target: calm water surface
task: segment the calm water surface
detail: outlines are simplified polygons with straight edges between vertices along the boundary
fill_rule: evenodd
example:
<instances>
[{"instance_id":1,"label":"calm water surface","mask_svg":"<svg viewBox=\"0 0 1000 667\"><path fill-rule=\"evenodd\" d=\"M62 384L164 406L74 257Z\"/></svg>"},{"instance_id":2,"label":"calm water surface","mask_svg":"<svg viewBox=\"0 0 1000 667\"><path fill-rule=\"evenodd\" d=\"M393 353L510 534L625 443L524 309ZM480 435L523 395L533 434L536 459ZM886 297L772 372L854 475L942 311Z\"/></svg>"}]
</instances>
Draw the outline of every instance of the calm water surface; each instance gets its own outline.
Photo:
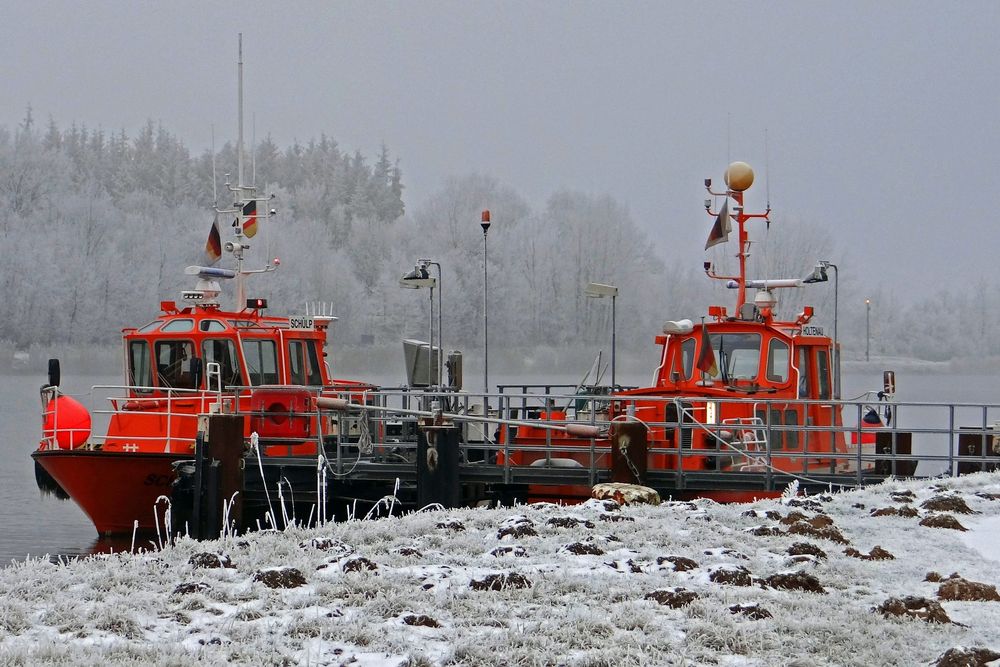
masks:
<instances>
[{"instance_id":1,"label":"calm water surface","mask_svg":"<svg viewBox=\"0 0 1000 667\"><path fill-rule=\"evenodd\" d=\"M40 493L35 483L33 463L29 456L40 439L41 413L38 389L44 381L41 375L0 375L0 451L3 463L0 467L0 566L28 557L75 556L101 551L128 549L130 540L111 542L99 541L95 530L88 519L72 501L63 501ZM1000 377L989 375L948 375L911 373L897 372L897 400L917 402L943 401L973 403L1000 402ZM92 410L105 408L107 390L89 394L92 385L120 383L119 377L87 376L63 376L63 390L81 400ZM843 396L847 399L867 390L881 388L881 372L844 373ZM976 412L969 412L958 416L958 424L973 425L981 421ZM900 409L901 427L914 427L906 407ZM622 379L625 383L645 384L647 377ZM100 424L94 429L103 432L104 425ZM997 415L990 412L990 422ZM496 381L511 381L496 377Z\"/></svg>"}]
</instances>

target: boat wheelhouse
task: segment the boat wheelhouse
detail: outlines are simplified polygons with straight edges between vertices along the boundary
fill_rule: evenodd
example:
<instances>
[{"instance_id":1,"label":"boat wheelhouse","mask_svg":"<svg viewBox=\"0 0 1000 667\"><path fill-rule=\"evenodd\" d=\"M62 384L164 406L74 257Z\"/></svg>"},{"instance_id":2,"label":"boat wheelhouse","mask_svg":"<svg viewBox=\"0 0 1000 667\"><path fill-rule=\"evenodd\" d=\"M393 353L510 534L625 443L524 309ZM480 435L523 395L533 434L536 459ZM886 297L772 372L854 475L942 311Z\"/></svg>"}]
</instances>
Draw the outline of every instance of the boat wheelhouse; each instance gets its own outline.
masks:
<instances>
[{"instance_id":1,"label":"boat wheelhouse","mask_svg":"<svg viewBox=\"0 0 1000 667\"><path fill-rule=\"evenodd\" d=\"M746 270L751 247L746 225L755 218L770 224L770 205L764 213L746 213L743 194L753 182L753 170L743 162L735 162L726 171L726 189L714 191L710 179L704 183L712 199L706 199L706 212L716 219L706 249L726 240L735 221L738 232L738 273L721 276L709 262L704 263L705 274L737 292L734 311L713 305L697 323L689 319L666 322L654 341L660 351L650 387L615 391L609 398L576 402L586 407L585 413L550 406L536 415L546 421L587 418L606 427L610 434L590 447L580 439L523 424L505 432L503 438L515 448L508 455L511 465L589 467L595 455L600 466L612 467L614 433L622 423L637 422L645 425L648 454L639 461L626 461L640 482L645 470L733 473L732 480L740 473L797 472L845 473L857 469L856 455L862 447L869 454L874 452L873 437L847 442L838 395L838 344L812 323L813 308L805 305L792 320L777 317L777 293L828 280L823 262L802 279L748 279ZM548 498L586 497L588 488L530 487L529 497ZM691 490L728 501L746 499L751 495L729 490ZM862 423L865 429L882 423L870 418Z\"/></svg>"},{"instance_id":2,"label":"boat wheelhouse","mask_svg":"<svg viewBox=\"0 0 1000 667\"><path fill-rule=\"evenodd\" d=\"M238 174L237 184L225 183L235 203L229 208L215 208L216 217L206 246L207 266L189 266L184 272L197 281L193 289L182 292L183 305L163 300L159 317L141 327L123 329L124 385L93 388L111 393L105 434L92 436L92 416L81 403L61 391L58 359L50 361L48 384L42 387L43 431L38 449L33 454L39 487L73 499L91 519L101 536L157 529L169 499L176 461L193 457L201 414L238 413L247 415L243 434L258 444L260 455L274 457L316 454L322 440L337 430L336 418L317 415L314 401L324 394L354 396L373 387L364 383L333 379L328 366L326 349L329 326L335 320L328 305L317 304L296 317L268 316L266 299L246 298L246 278L275 271L280 261L270 259L263 268L246 269L243 262L261 220L277 213L268 207L273 197L258 197L255 187L244 182L242 122L242 42L240 38ZM236 305L227 310L221 304L222 282L233 281ZM219 217L232 219L232 239L223 245L218 224ZM213 265L228 254L233 270Z\"/></svg>"}]
</instances>

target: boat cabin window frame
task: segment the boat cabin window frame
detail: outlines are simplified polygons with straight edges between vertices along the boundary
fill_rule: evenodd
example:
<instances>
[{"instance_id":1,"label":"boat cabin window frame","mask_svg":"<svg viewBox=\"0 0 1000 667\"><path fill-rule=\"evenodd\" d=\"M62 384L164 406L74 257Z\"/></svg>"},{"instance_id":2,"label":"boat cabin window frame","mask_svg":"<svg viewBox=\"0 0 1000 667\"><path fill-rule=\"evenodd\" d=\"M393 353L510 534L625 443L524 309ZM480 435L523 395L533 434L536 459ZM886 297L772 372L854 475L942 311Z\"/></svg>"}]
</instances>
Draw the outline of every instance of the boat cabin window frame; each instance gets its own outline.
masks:
<instances>
[{"instance_id":1,"label":"boat cabin window frame","mask_svg":"<svg viewBox=\"0 0 1000 667\"><path fill-rule=\"evenodd\" d=\"M719 374L713 377L722 376L728 383L737 380L745 380L756 381L761 371L761 359L762 337L759 332L731 331L729 332L718 332L709 334L710 343L719 369Z\"/></svg>"},{"instance_id":2,"label":"boat cabin window frame","mask_svg":"<svg viewBox=\"0 0 1000 667\"><path fill-rule=\"evenodd\" d=\"M207 338L202 340L201 349L201 354L205 370L205 379L203 384L208 382L207 373L207 363L220 363L221 379L222 387L228 387L232 386L239 387L245 386L243 379L243 370L235 339L229 338ZM221 343L226 346L225 355L220 354L218 347ZM215 346L210 352L209 344ZM224 358L228 355L228 360Z\"/></svg>"},{"instance_id":3,"label":"boat cabin window frame","mask_svg":"<svg viewBox=\"0 0 1000 667\"><path fill-rule=\"evenodd\" d=\"M138 329L136 333L140 333L144 334L153 332L157 330L163 324L163 320L155 320Z\"/></svg>"},{"instance_id":4,"label":"boat cabin window frame","mask_svg":"<svg viewBox=\"0 0 1000 667\"><path fill-rule=\"evenodd\" d=\"M305 339L289 339L287 345L288 369L289 384L314 387L323 386L323 381L316 349L316 341Z\"/></svg>"},{"instance_id":5,"label":"boat cabin window frame","mask_svg":"<svg viewBox=\"0 0 1000 667\"><path fill-rule=\"evenodd\" d=\"M674 372L678 372L683 376L680 378L672 377L672 381L685 380L690 380L694 371L694 366L696 355L697 341L695 337L689 337L682 340L677 350L679 365L679 371L675 370Z\"/></svg>"},{"instance_id":6,"label":"boat cabin window frame","mask_svg":"<svg viewBox=\"0 0 1000 667\"><path fill-rule=\"evenodd\" d=\"M129 341L128 350L128 379L129 385L136 393L147 394L152 393L153 382L151 357L149 341L141 339Z\"/></svg>"},{"instance_id":7,"label":"boat cabin window frame","mask_svg":"<svg viewBox=\"0 0 1000 667\"><path fill-rule=\"evenodd\" d=\"M198 329L202 332L209 333L225 332L228 328L224 322L214 319L206 319L200 321Z\"/></svg>"},{"instance_id":8,"label":"boat cabin window frame","mask_svg":"<svg viewBox=\"0 0 1000 667\"><path fill-rule=\"evenodd\" d=\"M770 447L771 451L784 450L799 450L800 443L798 425L799 427L799 409L792 406L779 407L773 405L769 407L769 411L762 408L756 409L756 415L764 426L770 437Z\"/></svg>"},{"instance_id":9,"label":"boat cabin window frame","mask_svg":"<svg viewBox=\"0 0 1000 667\"><path fill-rule=\"evenodd\" d=\"M810 349L808 346L798 346L798 365L797 369L798 373L798 398L803 399L807 399L811 398L811 382L812 374L810 364L811 360Z\"/></svg>"},{"instance_id":10,"label":"boat cabin window frame","mask_svg":"<svg viewBox=\"0 0 1000 667\"><path fill-rule=\"evenodd\" d=\"M256 386L280 384L279 362L278 351L275 341L269 338L255 337L241 337L241 351L245 360L247 381L249 386Z\"/></svg>"},{"instance_id":11,"label":"boat cabin window frame","mask_svg":"<svg viewBox=\"0 0 1000 667\"><path fill-rule=\"evenodd\" d=\"M819 388L818 397L821 400L830 400L832 396L830 367L828 350L823 348L817 348L816 353L818 390Z\"/></svg>"},{"instance_id":12,"label":"boat cabin window frame","mask_svg":"<svg viewBox=\"0 0 1000 667\"><path fill-rule=\"evenodd\" d=\"M773 337L769 341L767 355L765 377L770 382L785 384L789 381L791 370L791 349L789 344L781 338ZM784 358L782 362L778 357L783 352ZM780 366L781 373L778 372Z\"/></svg>"},{"instance_id":13,"label":"boat cabin window frame","mask_svg":"<svg viewBox=\"0 0 1000 667\"><path fill-rule=\"evenodd\" d=\"M198 388L195 384L195 374L191 372L191 362L196 356L197 347L194 341L190 339L177 339L169 338L155 341L153 347L156 370L156 385L163 390L180 389L194 390Z\"/></svg>"},{"instance_id":14,"label":"boat cabin window frame","mask_svg":"<svg viewBox=\"0 0 1000 667\"><path fill-rule=\"evenodd\" d=\"M167 334L188 333L194 331L194 318L180 318L165 322L160 328L158 332Z\"/></svg>"}]
</instances>

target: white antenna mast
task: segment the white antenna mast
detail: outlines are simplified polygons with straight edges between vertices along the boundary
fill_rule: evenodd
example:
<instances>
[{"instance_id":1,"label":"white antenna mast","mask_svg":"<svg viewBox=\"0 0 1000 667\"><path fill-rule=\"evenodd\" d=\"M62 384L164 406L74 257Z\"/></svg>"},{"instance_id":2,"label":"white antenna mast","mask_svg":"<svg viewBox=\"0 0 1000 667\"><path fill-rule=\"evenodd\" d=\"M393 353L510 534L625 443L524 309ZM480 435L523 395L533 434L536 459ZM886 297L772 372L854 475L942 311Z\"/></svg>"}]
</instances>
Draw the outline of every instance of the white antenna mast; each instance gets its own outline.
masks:
<instances>
[{"instance_id":1,"label":"white antenna mast","mask_svg":"<svg viewBox=\"0 0 1000 667\"><path fill-rule=\"evenodd\" d=\"M238 82L238 138L237 145L238 167L237 196L235 233L236 241L241 247L234 253L237 263L237 272L235 288L235 310L240 310L244 308L246 302L245 289L245 277L242 269L243 261L243 243L242 239L243 215L243 207L245 203L246 193L244 179L244 166L243 143L244 132L243 123L243 64L242 33L239 33Z\"/></svg>"},{"instance_id":2,"label":"white antenna mast","mask_svg":"<svg viewBox=\"0 0 1000 667\"><path fill-rule=\"evenodd\" d=\"M239 33L238 85L238 141L237 145L238 167L238 178L237 187L241 189L240 195L244 186L243 139L244 135L243 120L243 62L242 39L242 33Z\"/></svg>"},{"instance_id":3,"label":"white antenna mast","mask_svg":"<svg viewBox=\"0 0 1000 667\"><path fill-rule=\"evenodd\" d=\"M768 141L768 134L766 126L764 129L764 140L765 162L765 181L767 205L767 209L770 209L769 173L769 164Z\"/></svg>"},{"instance_id":4,"label":"white antenna mast","mask_svg":"<svg viewBox=\"0 0 1000 667\"><path fill-rule=\"evenodd\" d=\"M213 204L216 209L218 206L217 182L216 165L216 153L215 144L214 123L211 126L211 140L213 180Z\"/></svg>"}]
</instances>

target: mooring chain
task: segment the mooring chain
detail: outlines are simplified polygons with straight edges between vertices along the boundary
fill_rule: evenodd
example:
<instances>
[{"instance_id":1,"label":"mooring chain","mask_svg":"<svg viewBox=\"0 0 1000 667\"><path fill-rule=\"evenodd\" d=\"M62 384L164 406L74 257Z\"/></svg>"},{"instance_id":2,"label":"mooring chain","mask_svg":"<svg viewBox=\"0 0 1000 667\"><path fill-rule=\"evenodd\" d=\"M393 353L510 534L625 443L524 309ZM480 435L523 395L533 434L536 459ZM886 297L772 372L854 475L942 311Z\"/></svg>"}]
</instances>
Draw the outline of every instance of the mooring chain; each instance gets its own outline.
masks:
<instances>
[{"instance_id":1,"label":"mooring chain","mask_svg":"<svg viewBox=\"0 0 1000 667\"><path fill-rule=\"evenodd\" d=\"M437 468L439 454L437 448L437 431L428 430L425 435L427 444L426 458L429 471L434 472Z\"/></svg>"},{"instance_id":2,"label":"mooring chain","mask_svg":"<svg viewBox=\"0 0 1000 667\"><path fill-rule=\"evenodd\" d=\"M634 462L631 459L628 453L628 448L630 444L630 438L626 433L618 437L618 444L619 450L632 474L637 484L641 484L642 480L638 469Z\"/></svg>"},{"instance_id":3,"label":"mooring chain","mask_svg":"<svg viewBox=\"0 0 1000 667\"><path fill-rule=\"evenodd\" d=\"M358 448L360 452L365 455L371 455L374 449L370 431L369 416L367 409L362 409L360 413Z\"/></svg>"}]
</instances>

